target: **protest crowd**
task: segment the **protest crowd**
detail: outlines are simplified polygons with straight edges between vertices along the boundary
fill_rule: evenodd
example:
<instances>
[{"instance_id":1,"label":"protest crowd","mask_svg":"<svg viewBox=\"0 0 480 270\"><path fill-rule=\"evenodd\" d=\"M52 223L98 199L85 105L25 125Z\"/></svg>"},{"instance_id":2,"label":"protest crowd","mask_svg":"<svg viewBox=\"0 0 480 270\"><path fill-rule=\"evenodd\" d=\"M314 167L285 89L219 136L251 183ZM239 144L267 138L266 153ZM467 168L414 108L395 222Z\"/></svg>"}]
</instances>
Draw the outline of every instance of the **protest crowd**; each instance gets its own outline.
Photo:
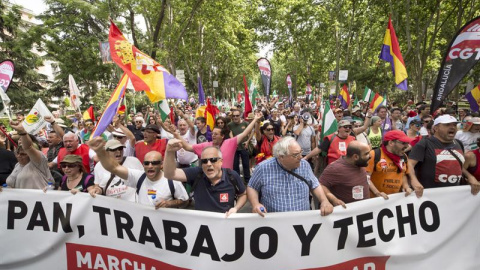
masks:
<instances>
[{"instance_id":1,"label":"protest crowd","mask_svg":"<svg viewBox=\"0 0 480 270\"><path fill-rule=\"evenodd\" d=\"M428 104L422 101L415 104L411 99L405 104L385 100L380 104L367 100L360 100L345 107L339 98L331 97L324 102L273 96L270 100L257 98L251 112L245 111L242 100L236 101L214 100L218 106L198 104L192 97L189 102L171 101L172 111L167 118L162 117L158 108L148 106L136 113L132 110L114 115L112 122L100 136L90 136L95 129L98 119L86 119L79 113L63 115L56 111L43 119L48 123L37 133L29 135L22 124L25 116L20 111L8 126L2 126L0 145L0 182L4 188L56 190L89 193L92 197L105 196L159 208L183 208L224 213L228 216L240 211L249 202L253 212L263 216L267 213L319 209L322 216L333 212L336 205L347 208L350 203L377 197L388 199L389 194L400 193L421 197L425 188L470 185L472 194L476 195L480 189L480 118L465 108L458 108L452 101L432 113Z\"/></svg>"}]
</instances>

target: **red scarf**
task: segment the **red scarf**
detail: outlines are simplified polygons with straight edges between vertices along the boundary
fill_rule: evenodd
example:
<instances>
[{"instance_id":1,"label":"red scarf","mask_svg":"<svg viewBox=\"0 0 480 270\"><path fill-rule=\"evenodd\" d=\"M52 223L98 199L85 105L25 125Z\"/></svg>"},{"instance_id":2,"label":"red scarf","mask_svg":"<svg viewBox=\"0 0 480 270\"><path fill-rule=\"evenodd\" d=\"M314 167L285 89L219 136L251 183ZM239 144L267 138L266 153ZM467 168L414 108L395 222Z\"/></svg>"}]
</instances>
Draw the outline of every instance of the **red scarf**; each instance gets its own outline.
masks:
<instances>
[{"instance_id":1,"label":"red scarf","mask_svg":"<svg viewBox=\"0 0 480 270\"><path fill-rule=\"evenodd\" d=\"M256 158L257 164L273 156L273 147L280 138L278 136L274 136L272 140L270 142L267 137L268 136L263 135L262 141L260 147L260 152L257 156Z\"/></svg>"},{"instance_id":2,"label":"red scarf","mask_svg":"<svg viewBox=\"0 0 480 270\"><path fill-rule=\"evenodd\" d=\"M403 157L401 156L396 155L388 151L384 145L382 143L381 148L387 157L391 159L396 166L401 170L399 171L403 170Z\"/></svg>"}]
</instances>

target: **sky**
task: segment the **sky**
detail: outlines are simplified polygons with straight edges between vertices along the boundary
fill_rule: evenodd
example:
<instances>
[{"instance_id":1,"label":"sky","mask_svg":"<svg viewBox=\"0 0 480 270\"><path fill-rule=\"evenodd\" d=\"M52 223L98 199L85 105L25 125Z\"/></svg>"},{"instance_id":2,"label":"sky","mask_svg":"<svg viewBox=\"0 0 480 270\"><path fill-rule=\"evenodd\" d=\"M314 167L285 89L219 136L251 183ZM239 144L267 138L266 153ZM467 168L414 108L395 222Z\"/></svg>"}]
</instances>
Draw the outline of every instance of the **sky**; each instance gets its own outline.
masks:
<instances>
[{"instance_id":1,"label":"sky","mask_svg":"<svg viewBox=\"0 0 480 270\"><path fill-rule=\"evenodd\" d=\"M17 4L22 6L28 9L32 10L35 15L39 15L41 13L46 10L46 6L43 0L8 0L13 4Z\"/></svg>"}]
</instances>

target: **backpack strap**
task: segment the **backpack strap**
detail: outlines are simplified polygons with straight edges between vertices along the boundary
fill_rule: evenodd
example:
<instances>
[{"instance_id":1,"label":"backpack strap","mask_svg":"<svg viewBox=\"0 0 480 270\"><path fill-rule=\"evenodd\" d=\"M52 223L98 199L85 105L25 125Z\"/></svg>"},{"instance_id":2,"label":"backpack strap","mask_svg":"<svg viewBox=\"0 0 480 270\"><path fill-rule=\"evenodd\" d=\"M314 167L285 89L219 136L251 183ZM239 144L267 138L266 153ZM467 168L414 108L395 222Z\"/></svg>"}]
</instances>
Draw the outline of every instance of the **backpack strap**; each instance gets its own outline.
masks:
<instances>
[{"instance_id":1,"label":"backpack strap","mask_svg":"<svg viewBox=\"0 0 480 270\"><path fill-rule=\"evenodd\" d=\"M85 178L83 183L83 187L86 193L87 187L87 185L90 179L94 177L93 176L92 174L88 174Z\"/></svg>"},{"instance_id":2,"label":"backpack strap","mask_svg":"<svg viewBox=\"0 0 480 270\"><path fill-rule=\"evenodd\" d=\"M380 161L381 155L381 148L375 148L374 151L374 171L375 171L377 163Z\"/></svg>"},{"instance_id":3,"label":"backpack strap","mask_svg":"<svg viewBox=\"0 0 480 270\"><path fill-rule=\"evenodd\" d=\"M168 179L168 183L172 198L173 199L175 199L175 189L173 181L174 180Z\"/></svg>"},{"instance_id":4,"label":"backpack strap","mask_svg":"<svg viewBox=\"0 0 480 270\"><path fill-rule=\"evenodd\" d=\"M239 188L237 182L234 177L232 171L232 169L227 168L224 170L226 170L228 178L231 184L234 186L235 190L235 198L237 198L237 196L239 193Z\"/></svg>"},{"instance_id":5,"label":"backpack strap","mask_svg":"<svg viewBox=\"0 0 480 270\"><path fill-rule=\"evenodd\" d=\"M105 187L105 189L102 189L102 195L106 195L106 191L111 183L113 179L115 176L112 172L111 175ZM123 164L126 159L126 157L123 157L121 162L120 165L124 165Z\"/></svg>"},{"instance_id":6,"label":"backpack strap","mask_svg":"<svg viewBox=\"0 0 480 270\"><path fill-rule=\"evenodd\" d=\"M146 173L143 173L139 179L138 179L136 187L136 193L138 196L139 192L139 191L146 177Z\"/></svg>"},{"instance_id":7,"label":"backpack strap","mask_svg":"<svg viewBox=\"0 0 480 270\"><path fill-rule=\"evenodd\" d=\"M63 175L61 181L61 185L59 186L63 186L67 179L67 175Z\"/></svg>"}]
</instances>

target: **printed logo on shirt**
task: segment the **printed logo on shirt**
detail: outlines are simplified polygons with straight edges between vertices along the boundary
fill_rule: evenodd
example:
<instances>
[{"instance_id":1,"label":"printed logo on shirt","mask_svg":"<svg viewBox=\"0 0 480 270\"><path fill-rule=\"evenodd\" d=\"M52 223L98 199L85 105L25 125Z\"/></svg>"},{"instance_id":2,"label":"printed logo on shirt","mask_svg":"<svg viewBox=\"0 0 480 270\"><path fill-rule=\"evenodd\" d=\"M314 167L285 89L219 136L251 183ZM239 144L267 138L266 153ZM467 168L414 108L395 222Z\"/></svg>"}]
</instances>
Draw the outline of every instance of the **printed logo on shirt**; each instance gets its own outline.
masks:
<instances>
[{"instance_id":1,"label":"printed logo on shirt","mask_svg":"<svg viewBox=\"0 0 480 270\"><path fill-rule=\"evenodd\" d=\"M221 203L226 202L228 202L229 194L227 193L221 193L220 196L220 201Z\"/></svg>"},{"instance_id":2,"label":"printed logo on shirt","mask_svg":"<svg viewBox=\"0 0 480 270\"><path fill-rule=\"evenodd\" d=\"M154 195L156 195L156 190L152 189L148 189L147 193L148 193L149 196Z\"/></svg>"},{"instance_id":3,"label":"printed logo on shirt","mask_svg":"<svg viewBox=\"0 0 480 270\"><path fill-rule=\"evenodd\" d=\"M344 142L339 142L339 150L343 152L347 151L346 150L346 143Z\"/></svg>"},{"instance_id":4,"label":"printed logo on shirt","mask_svg":"<svg viewBox=\"0 0 480 270\"><path fill-rule=\"evenodd\" d=\"M360 186L354 186L352 189L352 193L353 199L358 200L362 200L364 198L363 193L363 191L364 187L359 185Z\"/></svg>"},{"instance_id":5,"label":"printed logo on shirt","mask_svg":"<svg viewBox=\"0 0 480 270\"><path fill-rule=\"evenodd\" d=\"M382 170L383 171L385 172L387 170L388 166L386 159L381 159L379 162L380 165Z\"/></svg>"},{"instance_id":6,"label":"printed logo on shirt","mask_svg":"<svg viewBox=\"0 0 480 270\"><path fill-rule=\"evenodd\" d=\"M461 180L462 174L462 168L459 163L457 159L447 150L435 149L436 158L435 179L435 183L441 183L449 185L453 185L457 184ZM455 149L452 149L452 151L460 160L463 164L466 161L462 153Z\"/></svg>"}]
</instances>

